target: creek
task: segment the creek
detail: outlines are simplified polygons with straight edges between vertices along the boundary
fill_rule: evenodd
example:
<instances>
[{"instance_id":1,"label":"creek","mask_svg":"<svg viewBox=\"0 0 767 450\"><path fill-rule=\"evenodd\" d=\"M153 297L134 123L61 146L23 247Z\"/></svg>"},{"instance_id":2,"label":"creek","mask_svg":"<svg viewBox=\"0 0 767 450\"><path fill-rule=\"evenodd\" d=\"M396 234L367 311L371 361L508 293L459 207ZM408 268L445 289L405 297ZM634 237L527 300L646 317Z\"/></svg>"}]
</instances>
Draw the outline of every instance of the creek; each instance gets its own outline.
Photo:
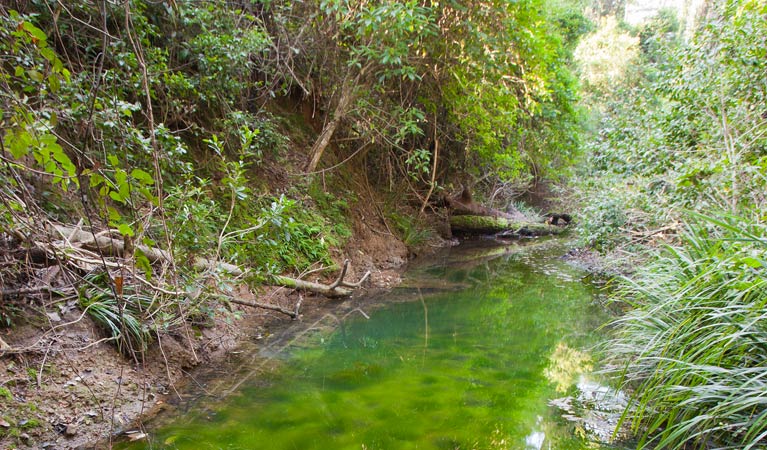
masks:
<instances>
[{"instance_id":1,"label":"creek","mask_svg":"<svg viewBox=\"0 0 767 450\"><path fill-rule=\"evenodd\" d=\"M561 259L568 247L559 239L541 239L498 247L480 241L446 250L410 266L401 285L388 293L349 300L342 307L313 321L305 320L283 333L264 339L257 352L214 376L172 415L157 418L144 441L120 444L117 448L248 449L616 449L608 443L624 398L591 374L596 357L589 352L602 338L595 330L608 319L596 288L586 280L587 274Z\"/></svg>"}]
</instances>

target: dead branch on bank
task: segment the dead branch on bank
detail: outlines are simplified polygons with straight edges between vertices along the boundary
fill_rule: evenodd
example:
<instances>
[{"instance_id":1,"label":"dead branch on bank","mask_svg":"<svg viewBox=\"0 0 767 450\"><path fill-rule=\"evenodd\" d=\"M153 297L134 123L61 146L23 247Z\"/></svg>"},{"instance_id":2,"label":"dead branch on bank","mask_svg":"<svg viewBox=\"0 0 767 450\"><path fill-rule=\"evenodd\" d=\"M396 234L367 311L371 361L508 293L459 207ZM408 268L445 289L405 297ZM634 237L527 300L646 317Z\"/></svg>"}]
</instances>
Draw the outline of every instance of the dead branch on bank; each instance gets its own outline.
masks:
<instances>
[{"instance_id":1,"label":"dead branch on bank","mask_svg":"<svg viewBox=\"0 0 767 450\"><path fill-rule=\"evenodd\" d=\"M275 285L312 292L331 298L349 297L355 289L360 288L370 275L369 270L357 283L351 283L345 280L350 264L348 258L344 263L338 278L332 283L328 285L280 275L273 276L272 280ZM85 249L102 252L103 254L115 256L122 256L126 246L122 239L113 238L103 233L94 234L78 229L58 225L54 225L55 231L62 236L68 237L69 244L79 244ZM199 257L192 262L195 268L204 270L219 269L235 276L242 276L247 272L236 265ZM169 262L171 258L170 253L164 250L141 245L135 245L135 249L141 251L151 263Z\"/></svg>"},{"instance_id":2,"label":"dead branch on bank","mask_svg":"<svg viewBox=\"0 0 767 450\"><path fill-rule=\"evenodd\" d=\"M444 202L450 209L452 216L462 215L492 217L516 221L522 221L529 220L522 214L516 210L510 213L485 206L474 202L470 189L467 187L463 187L462 191L459 195L445 198Z\"/></svg>"},{"instance_id":3,"label":"dead branch on bank","mask_svg":"<svg viewBox=\"0 0 767 450\"><path fill-rule=\"evenodd\" d=\"M126 243L124 239L113 237L110 230L97 233L92 233L79 228L53 224L46 230L51 242L45 243L36 241L32 242L35 248L43 251L53 259L58 258L62 260L70 261L79 266L94 266L98 265L129 270L125 265L114 262L100 260L102 256L123 257L126 253ZM337 279L329 285L281 275L271 276L271 282L275 285L313 293L332 298L341 298L350 296L356 288L360 288L370 275L369 271L356 283L345 280L350 264L348 258L344 263ZM248 272L235 265L206 258L198 257L193 262L193 267L200 270L219 270L236 277L244 276ZM138 250L153 264L170 263L172 258L168 251L139 244L133 244L132 251ZM234 303L278 311L295 318L298 312L262 303L229 298ZM157 291L169 295L187 295L184 293L166 289L154 285L134 274L137 279ZM25 290L13 293L26 293ZM44 290L46 288L34 288Z\"/></svg>"}]
</instances>

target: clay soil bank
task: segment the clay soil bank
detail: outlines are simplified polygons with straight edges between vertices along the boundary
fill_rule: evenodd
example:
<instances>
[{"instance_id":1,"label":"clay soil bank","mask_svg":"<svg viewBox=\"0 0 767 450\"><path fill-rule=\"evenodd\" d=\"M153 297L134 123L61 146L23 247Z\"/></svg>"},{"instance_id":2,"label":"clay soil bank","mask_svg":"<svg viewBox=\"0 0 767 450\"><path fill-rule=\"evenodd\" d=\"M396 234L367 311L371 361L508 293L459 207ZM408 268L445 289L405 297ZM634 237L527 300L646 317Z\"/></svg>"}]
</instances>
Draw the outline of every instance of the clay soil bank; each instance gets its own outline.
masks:
<instances>
[{"instance_id":1,"label":"clay soil bank","mask_svg":"<svg viewBox=\"0 0 767 450\"><path fill-rule=\"evenodd\" d=\"M123 435L140 437L143 421L162 411L182 395L188 383L196 383L195 373L223 365L240 356L240 349L246 344L249 349L291 324L292 319L278 312L233 305L230 311L219 313L205 323L187 324L175 332L161 335L138 360L125 357L111 344L104 340L104 332L76 306L76 301L65 302L54 298L47 302L35 302L34 311L27 323L0 331L0 337L13 348L31 350L7 352L0 357L0 449L75 449L110 448L113 440ZM359 226L344 252L352 261L352 278L371 270L370 284L346 302L377 289L385 289L399 282L399 269L407 260L408 250L395 236L372 232L368 227ZM333 311L341 301L306 295L301 307L302 320ZM258 294L258 301L293 309L299 293L283 288L267 288ZM243 287L240 297L246 299L251 295Z\"/></svg>"}]
</instances>

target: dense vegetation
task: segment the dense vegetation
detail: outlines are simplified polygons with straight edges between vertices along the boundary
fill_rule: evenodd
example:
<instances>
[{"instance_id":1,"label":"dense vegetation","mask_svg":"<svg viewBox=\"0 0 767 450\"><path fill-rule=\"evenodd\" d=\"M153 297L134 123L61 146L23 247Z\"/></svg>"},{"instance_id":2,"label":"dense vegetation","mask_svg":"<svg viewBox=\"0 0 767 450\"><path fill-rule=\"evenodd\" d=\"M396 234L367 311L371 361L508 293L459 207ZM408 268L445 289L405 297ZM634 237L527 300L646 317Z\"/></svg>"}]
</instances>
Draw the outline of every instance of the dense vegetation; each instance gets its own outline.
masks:
<instances>
[{"instance_id":1,"label":"dense vegetation","mask_svg":"<svg viewBox=\"0 0 767 450\"><path fill-rule=\"evenodd\" d=\"M423 240L422 217L440 193L465 183L487 193L513 195L541 180L572 179L583 210L578 218L582 245L646 263L617 284L615 298L629 306L629 312L616 321L608 358L635 401L624 417L646 448L757 448L767 441L767 408L765 404L765 196L767 165L767 8L763 0L708 1L694 28L682 28L674 12L664 11L647 24L634 29L620 22L620 2L588 1L593 24L581 13L586 2L541 0L454 2L369 0L113 2L21 0L0 4L0 251L13 256L0 267L2 325L10 326L25 314L38 279L33 270L54 263L63 269L62 283L41 287L58 298L76 298L80 308L100 323L123 352L136 358L155 335L221 314L234 285L244 281L254 287L272 281L274 276L331 267L353 231L352 210L371 192L386 200L380 213L409 245ZM86 232L121 242L121 258L72 248L54 226L78 224ZM237 279L218 262L247 268L247 278ZM575 57L580 65L583 109L572 67Z\"/></svg>"},{"instance_id":2,"label":"dense vegetation","mask_svg":"<svg viewBox=\"0 0 767 450\"><path fill-rule=\"evenodd\" d=\"M127 354L139 353L153 335L218 312L232 288L232 274L218 262L248 268L246 281L255 287L286 271L295 274L332 266L331 249L341 249L352 232L351 212L361 196L377 190L379 198L391 198L377 214L387 217L409 245L425 237L413 227L442 188L463 183L499 188L524 186L536 177L553 176L565 170L577 151L575 79L567 68L577 36L587 30L587 22L579 12L547 0L473 2L469 3L322 0L309 2L257 1L92 2L12 1L0 5L0 97L3 109L0 184L2 246L17 256L37 247L46 261L66 268L65 286L44 286L42 290L79 299L80 307L104 326ZM21 256L1 269L6 290L0 316L7 326L24 307L25 287L39 282L26 269L33 260ZM66 244L74 235L58 226L77 224L95 239L108 237L112 252L93 254Z\"/></svg>"},{"instance_id":3,"label":"dense vegetation","mask_svg":"<svg viewBox=\"0 0 767 450\"><path fill-rule=\"evenodd\" d=\"M767 440L767 405L764 398L766 324L763 307L767 299L765 268L765 196L767 160L767 124L765 113L767 58L767 6L759 1L708 2L706 14L690 39L684 39L674 12L665 11L637 31L610 23L599 31L605 53L636 54L634 60L624 68L606 64L585 67L589 89L600 119L595 137L589 144L590 165L581 189L589 199L581 226L584 242L601 250L633 256L647 262L619 284L615 297L632 308L614 323L616 339L608 345L615 372L636 400L624 417L640 437L640 448L762 448Z\"/></svg>"}]
</instances>

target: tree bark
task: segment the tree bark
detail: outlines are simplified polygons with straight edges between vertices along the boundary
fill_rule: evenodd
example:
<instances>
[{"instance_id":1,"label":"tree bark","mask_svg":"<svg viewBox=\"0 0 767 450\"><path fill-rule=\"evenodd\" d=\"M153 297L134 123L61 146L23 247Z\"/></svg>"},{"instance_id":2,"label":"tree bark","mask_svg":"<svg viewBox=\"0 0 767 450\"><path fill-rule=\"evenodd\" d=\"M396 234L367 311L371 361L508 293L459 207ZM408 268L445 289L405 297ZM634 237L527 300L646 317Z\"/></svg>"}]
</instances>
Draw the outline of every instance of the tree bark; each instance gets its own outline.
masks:
<instances>
[{"instance_id":1,"label":"tree bark","mask_svg":"<svg viewBox=\"0 0 767 450\"><path fill-rule=\"evenodd\" d=\"M481 205L474 202L469 188L464 187L461 194L454 197L450 197L446 199L447 206L451 209L451 214L455 216L465 215L474 216L485 216L498 218L502 218L515 221L523 221L528 220L523 214L517 211L510 213Z\"/></svg>"},{"instance_id":2,"label":"tree bark","mask_svg":"<svg viewBox=\"0 0 767 450\"><path fill-rule=\"evenodd\" d=\"M348 111L349 105L354 101L354 83L347 77L342 84L340 96L331 120L325 124L322 131L311 148L310 154L311 156L310 161L306 168L306 172L310 173L314 172L325 150L329 144L337 127L346 115Z\"/></svg>"},{"instance_id":3,"label":"tree bark","mask_svg":"<svg viewBox=\"0 0 767 450\"><path fill-rule=\"evenodd\" d=\"M513 220L503 217L499 217L476 215L457 215L450 218L451 229L455 234L478 235L482 235L504 233L510 237L519 236L537 236L554 234L558 234L564 231L563 227L534 222Z\"/></svg>"},{"instance_id":4,"label":"tree bark","mask_svg":"<svg viewBox=\"0 0 767 450\"><path fill-rule=\"evenodd\" d=\"M352 283L345 280L349 265L349 260L345 260L338 278L332 283L328 285L302 280L280 275L273 276L272 280L275 285L304 290L322 295L331 298L349 297L356 288L360 287L369 278L370 272L366 273L357 283ZM101 252L106 255L121 256L126 248L123 240L100 234L93 234L77 228L56 225L54 233L59 235L54 238L65 237L68 241L80 244L87 249ZM206 269L217 268L235 276L242 276L246 272L238 266L205 258L198 257L193 261L193 266L198 269ZM164 250L136 244L135 248L141 251L151 263L170 261L171 257L170 253Z\"/></svg>"}]
</instances>

